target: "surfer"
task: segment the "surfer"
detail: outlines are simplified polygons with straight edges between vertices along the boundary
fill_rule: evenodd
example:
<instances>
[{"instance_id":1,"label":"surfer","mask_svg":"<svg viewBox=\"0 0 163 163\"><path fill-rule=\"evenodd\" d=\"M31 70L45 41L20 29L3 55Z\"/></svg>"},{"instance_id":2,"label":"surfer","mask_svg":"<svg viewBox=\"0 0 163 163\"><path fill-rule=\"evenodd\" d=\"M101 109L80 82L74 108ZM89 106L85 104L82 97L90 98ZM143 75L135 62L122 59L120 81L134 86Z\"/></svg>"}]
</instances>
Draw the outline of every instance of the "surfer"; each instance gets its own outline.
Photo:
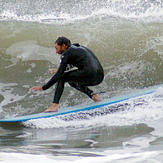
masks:
<instances>
[{"instance_id":1,"label":"surfer","mask_svg":"<svg viewBox=\"0 0 163 163\"><path fill-rule=\"evenodd\" d=\"M70 40L64 37L60 37L55 41L55 45L56 53L61 54L61 62L59 67L58 70L52 69L50 71L55 74L54 75L45 85L41 87L37 86L32 87L31 90L37 91L41 91L46 90L56 83L57 83L54 96L53 103L48 109L43 112L53 112L58 111L58 107L60 99L64 89L64 86L65 82L68 82L70 86L71 86L84 93L90 97L90 98L96 102L97 102L101 101L100 97L96 94L90 89L89 90L88 86L94 86L99 84L103 81L104 75L103 69L100 63L92 51L91 51L87 48L78 44L71 44Z\"/></svg>"}]
</instances>

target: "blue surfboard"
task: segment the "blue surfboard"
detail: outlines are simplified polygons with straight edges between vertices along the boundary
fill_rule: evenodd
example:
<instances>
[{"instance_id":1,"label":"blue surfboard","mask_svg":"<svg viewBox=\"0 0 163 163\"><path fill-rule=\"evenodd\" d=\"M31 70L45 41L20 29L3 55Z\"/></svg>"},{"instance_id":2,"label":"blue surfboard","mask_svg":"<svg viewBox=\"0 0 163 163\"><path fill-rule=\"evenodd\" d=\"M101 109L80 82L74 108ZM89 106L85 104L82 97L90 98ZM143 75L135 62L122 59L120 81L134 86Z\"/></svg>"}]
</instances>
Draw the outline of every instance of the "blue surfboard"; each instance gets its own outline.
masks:
<instances>
[{"instance_id":1,"label":"blue surfboard","mask_svg":"<svg viewBox=\"0 0 163 163\"><path fill-rule=\"evenodd\" d=\"M78 113L83 111L87 111L99 108L113 104L115 104L129 99L144 95L152 93L156 91L159 87L163 87L163 84L159 85L158 85L150 87L144 89L138 90L134 92L126 94L120 96L116 96L108 99L106 99L100 102L95 103L95 102L91 104L84 106L75 106L67 108L59 109L59 111L58 112L46 113L39 113L28 115L26 115L18 117L14 117L5 119L1 119L0 122L22 122L34 119L47 118L52 117L69 114L72 113Z\"/></svg>"}]
</instances>

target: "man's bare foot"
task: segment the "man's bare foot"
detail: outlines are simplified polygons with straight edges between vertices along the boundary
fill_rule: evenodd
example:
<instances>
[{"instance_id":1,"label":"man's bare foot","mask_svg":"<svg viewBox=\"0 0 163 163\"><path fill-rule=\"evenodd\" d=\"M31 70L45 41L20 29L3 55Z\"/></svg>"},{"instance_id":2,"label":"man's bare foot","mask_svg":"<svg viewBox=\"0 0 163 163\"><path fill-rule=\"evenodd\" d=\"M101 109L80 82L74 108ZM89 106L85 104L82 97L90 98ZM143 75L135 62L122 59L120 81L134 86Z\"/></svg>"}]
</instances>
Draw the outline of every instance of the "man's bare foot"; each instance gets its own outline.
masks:
<instances>
[{"instance_id":1,"label":"man's bare foot","mask_svg":"<svg viewBox=\"0 0 163 163\"><path fill-rule=\"evenodd\" d=\"M96 102L98 102L102 101L100 97L96 94L94 95L92 95L92 99Z\"/></svg>"},{"instance_id":2,"label":"man's bare foot","mask_svg":"<svg viewBox=\"0 0 163 163\"><path fill-rule=\"evenodd\" d=\"M57 103L53 103L48 109L43 112L47 113L52 112L57 112L58 110L58 104Z\"/></svg>"}]
</instances>

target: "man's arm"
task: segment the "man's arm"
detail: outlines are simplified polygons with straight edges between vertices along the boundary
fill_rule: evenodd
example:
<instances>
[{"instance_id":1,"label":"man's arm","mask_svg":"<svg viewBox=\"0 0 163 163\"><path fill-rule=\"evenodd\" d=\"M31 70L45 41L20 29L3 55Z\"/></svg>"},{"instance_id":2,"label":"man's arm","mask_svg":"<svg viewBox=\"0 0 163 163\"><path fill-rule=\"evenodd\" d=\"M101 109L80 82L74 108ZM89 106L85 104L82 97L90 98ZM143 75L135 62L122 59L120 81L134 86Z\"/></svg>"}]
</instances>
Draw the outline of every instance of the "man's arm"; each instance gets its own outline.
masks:
<instances>
[{"instance_id":1,"label":"man's arm","mask_svg":"<svg viewBox=\"0 0 163 163\"><path fill-rule=\"evenodd\" d=\"M63 75L65 70L66 70L67 64L69 53L65 52L66 55L63 56L59 67L55 75L53 75L53 77L42 87L38 87L36 86L31 88L31 90L35 90L38 91L36 90L40 91L45 90L49 88L57 82Z\"/></svg>"},{"instance_id":2,"label":"man's arm","mask_svg":"<svg viewBox=\"0 0 163 163\"><path fill-rule=\"evenodd\" d=\"M62 61L60 65L56 74L41 88L44 90L45 90L49 88L57 82L63 75L66 68L67 64L66 62Z\"/></svg>"},{"instance_id":3,"label":"man's arm","mask_svg":"<svg viewBox=\"0 0 163 163\"><path fill-rule=\"evenodd\" d=\"M57 82L62 76L64 72L65 66L66 68L65 64L62 63L56 73L43 87L37 86L32 87L30 90L35 91L41 91L45 90L49 88Z\"/></svg>"},{"instance_id":4,"label":"man's arm","mask_svg":"<svg viewBox=\"0 0 163 163\"><path fill-rule=\"evenodd\" d=\"M36 91L43 91L42 87L36 86L33 87L29 90ZM55 74L57 71L57 69L49 69L49 70L51 74Z\"/></svg>"}]
</instances>

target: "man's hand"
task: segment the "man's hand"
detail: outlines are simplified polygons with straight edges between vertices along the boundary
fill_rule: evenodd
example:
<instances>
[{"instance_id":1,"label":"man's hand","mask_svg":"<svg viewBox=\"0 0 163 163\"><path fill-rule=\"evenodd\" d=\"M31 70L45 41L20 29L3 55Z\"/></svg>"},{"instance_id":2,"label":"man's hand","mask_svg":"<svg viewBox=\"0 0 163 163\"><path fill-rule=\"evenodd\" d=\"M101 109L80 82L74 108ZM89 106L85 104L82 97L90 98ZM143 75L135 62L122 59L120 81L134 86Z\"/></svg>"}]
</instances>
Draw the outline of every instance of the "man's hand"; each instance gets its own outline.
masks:
<instances>
[{"instance_id":1,"label":"man's hand","mask_svg":"<svg viewBox=\"0 0 163 163\"><path fill-rule=\"evenodd\" d=\"M51 74L55 74L57 71L57 69L49 69L49 70Z\"/></svg>"},{"instance_id":2,"label":"man's hand","mask_svg":"<svg viewBox=\"0 0 163 163\"><path fill-rule=\"evenodd\" d=\"M29 90L36 91L43 91L42 87L36 86L33 87Z\"/></svg>"}]
</instances>

